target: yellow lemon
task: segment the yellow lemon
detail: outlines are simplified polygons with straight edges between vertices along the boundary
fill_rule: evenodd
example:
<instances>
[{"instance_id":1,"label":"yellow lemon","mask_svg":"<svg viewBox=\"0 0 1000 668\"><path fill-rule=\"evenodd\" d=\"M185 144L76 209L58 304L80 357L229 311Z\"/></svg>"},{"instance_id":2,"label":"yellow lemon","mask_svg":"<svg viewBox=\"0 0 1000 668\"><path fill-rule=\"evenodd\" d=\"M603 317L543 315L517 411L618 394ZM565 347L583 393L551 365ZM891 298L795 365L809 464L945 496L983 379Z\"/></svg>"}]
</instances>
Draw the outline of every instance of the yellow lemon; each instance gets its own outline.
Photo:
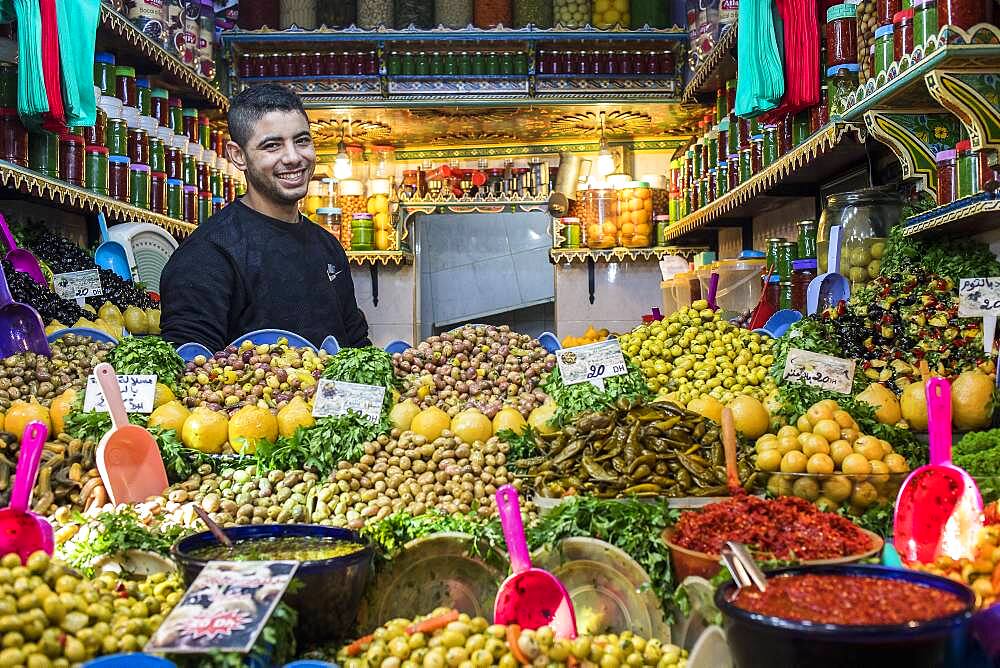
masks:
<instances>
[{"instance_id":1,"label":"yellow lemon","mask_svg":"<svg viewBox=\"0 0 1000 668\"><path fill-rule=\"evenodd\" d=\"M181 433L181 439L185 446L207 453L218 454L222 452L222 446L226 442L228 433L228 420L224 414L215 412L206 407L196 407L184 423Z\"/></svg>"},{"instance_id":2,"label":"yellow lemon","mask_svg":"<svg viewBox=\"0 0 1000 668\"><path fill-rule=\"evenodd\" d=\"M174 394L169 387L162 383L157 382L155 388L154 401L153 403L154 409L175 400L176 398Z\"/></svg>"},{"instance_id":3,"label":"yellow lemon","mask_svg":"<svg viewBox=\"0 0 1000 668\"><path fill-rule=\"evenodd\" d=\"M314 425L315 421L308 404L301 396L295 396L288 404L279 410L276 418L279 435L285 437L290 437L294 435L298 428L303 427L307 428Z\"/></svg>"},{"instance_id":4,"label":"yellow lemon","mask_svg":"<svg viewBox=\"0 0 1000 668\"><path fill-rule=\"evenodd\" d=\"M179 434L181 433L185 422L190 415L190 411L178 401L174 400L165 403L154 409L150 416L148 423L149 426L157 426L167 429L173 429Z\"/></svg>"},{"instance_id":5,"label":"yellow lemon","mask_svg":"<svg viewBox=\"0 0 1000 668\"><path fill-rule=\"evenodd\" d=\"M228 425L228 435L230 444L239 453L254 454L258 440L263 439L273 441L277 439L278 433L278 424L275 416L267 409L261 408L255 405L248 405L238 410L230 419Z\"/></svg>"}]
</instances>

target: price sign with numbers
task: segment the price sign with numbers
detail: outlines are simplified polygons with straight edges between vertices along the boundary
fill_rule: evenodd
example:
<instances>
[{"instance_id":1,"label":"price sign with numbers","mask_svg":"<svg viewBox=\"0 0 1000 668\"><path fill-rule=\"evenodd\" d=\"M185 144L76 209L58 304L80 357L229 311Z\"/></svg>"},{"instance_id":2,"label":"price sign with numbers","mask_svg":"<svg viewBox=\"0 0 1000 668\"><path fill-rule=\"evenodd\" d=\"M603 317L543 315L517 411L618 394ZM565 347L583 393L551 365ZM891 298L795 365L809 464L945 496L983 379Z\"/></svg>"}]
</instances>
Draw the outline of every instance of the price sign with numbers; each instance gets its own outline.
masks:
<instances>
[{"instance_id":1,"label":"price sign with numbers","mask_svg":"<svg viewBox=\"0 0 1000 668\"><path fill-rule=\"evenodd\" d=\"M835 357L794 348L790 348L788 353L784 371L783 378L795 382L799 382L823 389L846 394L851 394L856 366L855 360Z\"/></svg>"},{"instance_id":2,"label":"price sign with numbers","mask_svg":"<svg viewBox=\"0 0 1000 668\"><path fill-rule=\"evenodd\" d=\"M628 371L624 357L617 339L610 339L602 342L559 350L556 354L557 362L564 385L570 385L586 382L591 382L603 388L603 379L623 375Z\"/></svg>"},{"instance_id":3,"label":"price sign with numbers","mask_svg":"<svg viewBox=\"0 0 1000 668\"><path fill-rule=\"evenodd\" d=\"M964 317L986 317L1000 315L1000 277L990 277L988 278L981 278L961 279L959 289L959 316Z\"/></svg>"},{"instance_id":4,"label":"price sign with numbers","mask_svg":"<svg viewBox=\"0 0 1000 668\"><path fill-rule=\"evenodd\" d=\"M373 422L378 422L381 416L386 387L322 379L318 382L312 413L314 417L345 415L350 409L366 417Z\"/></svg>"},{"instance_id":5,"label":"price sign with numbers","mask_svg":"<svg viewBox=\"0 0 1000 668\"><path fill-rule=\"evenodd\" d=\"M148 414L152 412L155 395L157 375L118 375L117 379L125 408L127 413L141 413ZM93 411L108 412L106 400L95 377L92 373L88 380L84 403L84 411Z\"/></svg>"},{"instance_id":6,"label":"price sign with numbers","mask_svg":"<svg viewBox=\"0 0 1000 668\"><path fill-rule=\"evenodd\" d=\"M56 274L53 277L54 290L58 296L64 299L81 299L103 295L103 289L98 269Z\"/></svg>"}]
</instances>

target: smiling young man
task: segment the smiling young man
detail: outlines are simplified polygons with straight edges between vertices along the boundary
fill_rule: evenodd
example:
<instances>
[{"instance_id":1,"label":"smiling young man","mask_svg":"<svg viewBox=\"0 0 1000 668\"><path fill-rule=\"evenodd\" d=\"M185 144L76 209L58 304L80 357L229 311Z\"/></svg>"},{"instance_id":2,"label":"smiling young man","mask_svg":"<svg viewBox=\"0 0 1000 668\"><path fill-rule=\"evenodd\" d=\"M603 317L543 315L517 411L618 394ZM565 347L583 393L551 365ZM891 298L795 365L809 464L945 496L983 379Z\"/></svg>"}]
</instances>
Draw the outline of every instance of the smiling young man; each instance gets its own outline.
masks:
<instances>
[{"instance_id":1,"label":"smiling young man","mask_svg":"<svg viewBox=\"0 0 1000 668\"><path fill-rule=\"evenodd\" d=\"M231 140L227 146L228 158L246 175L247 193L198 226L170 258L161 276L162 336L176 345L195 341L217 352L244 333L275 327L298 333L319 346L327 335L334 335L343 347L369 346L367 322L357 303L346 253L336 238L301 215L297 207L313 175L316 157L306 113L298 96L280 85L262 85L247 89L232 99L228 119Z\"/></svg>"}]
</instances>

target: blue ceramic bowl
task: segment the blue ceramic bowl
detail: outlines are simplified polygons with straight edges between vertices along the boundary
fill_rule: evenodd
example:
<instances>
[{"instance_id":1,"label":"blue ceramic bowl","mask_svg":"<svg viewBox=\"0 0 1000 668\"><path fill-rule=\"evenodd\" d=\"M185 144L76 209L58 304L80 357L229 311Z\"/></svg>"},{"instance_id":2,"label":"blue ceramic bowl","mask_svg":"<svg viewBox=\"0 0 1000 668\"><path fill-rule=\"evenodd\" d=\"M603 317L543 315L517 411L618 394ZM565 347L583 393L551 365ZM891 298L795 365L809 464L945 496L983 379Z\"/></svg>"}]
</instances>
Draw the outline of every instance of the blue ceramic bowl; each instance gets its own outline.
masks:
<instances>
[{"instance_id":1,"label":"blue ceramic bowl","mask_svg":"<svg viewBox=\"0 0 1000 668\"><path fill-rule=\"evenodd\" d=\"M201 344L192 342L183 344L176 349L179 356L186 362L192 362L198 355L202 355L210 359L214 354L207 347Z\"/></svg>"},{"instance_id":2,"label":"blue ceramic bowl","mask_svg":"<svg viewBox=\"0 0 1000 668\"><path fill-rule=\"evenodd\" d=\"M47 336L47 340L50 344L69 334L74 334L78 336L88 338L94 341L114 344L118 344L118 339L101 330L83 327L70 327L53 332Z\"/></svg>"},{"instance_id":3,"label":"blue ceramic bowl","mask_svg":"<svg viewBox=\"0 0 1000 668\"><path fill-rule=\"evenodd\" d=\"M801 666L811 668L883 668L887 666L904 666L908 668L958 668L963 665L969 624L974 604L974 595L967 587L948 579L925 573L877 566L848 565L786 568L767 572L768 577L795 574L820 574L873 577L905 581L953 593L963 601L966 610L942 618L911 624L868 626L853 626L796 621L749 612L730 603L737 586L731 581L718 587L714 602L725 618L723 624L736 668L773 668L779 666Z\"/></svg>"},{"instance_id":4,"label":"blue ceramic bowl","mask_svg":"<svg viewBox=\"0 0 1000 668\"><path fill-rule=\"evenodd\" d=\"M345 639L352 632L365 586L374 548L354 532L346 529L308 524L263 524L228 527L224 531L234 542L289 537L318 537L356 542L364 545L363 549L349 555L323 560L301 562L296 574L295 591L286 593L283 600L296 609L299 615L295 638L304 643L325 643ZM193 582L207 562L192 556L193 552L220 544L210 531L187 536L173 545L171 555L177 563L188 586Z\"/></svg>"},{"instance_id":5,"label":"blue ceramic bowl","mask_svg":"<svg viewBox=\"0 0 1000 668\"><path fill-rule=\"evenodd\" d=\"M303 337L295 333L278 329L263 329L244 334L232 342L230 346L238 347L245 341L250 340L254 345L267 344L273 344L282 338L286 339L290 347L303 348L309 348L318 353L316 346Z\"/></svg>"}]
</instances>

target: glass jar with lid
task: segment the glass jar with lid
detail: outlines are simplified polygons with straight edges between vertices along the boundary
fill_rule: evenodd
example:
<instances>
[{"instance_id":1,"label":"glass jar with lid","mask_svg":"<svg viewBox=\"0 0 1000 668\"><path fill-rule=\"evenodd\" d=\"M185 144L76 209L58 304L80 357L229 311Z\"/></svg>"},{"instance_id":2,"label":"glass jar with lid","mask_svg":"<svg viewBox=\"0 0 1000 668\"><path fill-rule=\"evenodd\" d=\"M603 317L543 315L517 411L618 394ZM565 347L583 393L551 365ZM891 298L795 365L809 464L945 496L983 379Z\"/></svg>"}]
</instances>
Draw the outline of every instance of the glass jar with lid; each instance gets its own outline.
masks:
<instances>
[{"instance_id":1,"label":"glass jar with lid","mask_svg":"<svg viewBox=\"0 0 1000 668\"><path fill-rule=\"evenodd\" d=\"M350 250L355 251L373 251L374 228L372 215L367 213L357 213L352 216Z\"/></svg>"},{"instance_id":2,"label":"glass jar with lid","mask_svg":"<svg viewBox=\"0 0 1000 668\"><path fill-rule=\"evenodd\" d=\"M62 180L77 186L82 186L84 182L85 145L83 137L72 133L66 133L59 136L59 175Z\"/></svg>"},{"instance_id":3,"label":"glass jar with lid","mask_svg":"<svg viewBox=\"0 0 1000 668\"><path fill-rule=\"evenodd\" d=\"M567 28L575 28L582 27L590 22L592 14L592 4L591 0L562 0L564 1L554 3L553 14L553 19L554 23Z\"/></svg>"},{"instance_id":4,"label":"glass jar with lid","mask_svg":"<svg viewBox=\"0 0 1000 668\"><path fill-rule=\"evenodd\" d=\"M652 215L654 216L669 213L669 196L666 176L661 174L647 174L641 176L639 180L649 184L651 194L652 208Z\"/></svg>"},{"instance_id":5,"label":"glass jar with lid","mask_svg":"<svg viewBox=\"0 0 1000 668\"><path fill-rule=\"evenodd\" d=\"M619 200L615 190L610 188L592 188L584 191L581 205L580 216L584 234L584 245L589 248L597 249L614 247L617 242L618 227Z\"/></svg>"},{"instance_id":6,"label":"glass jar with lid","mask_svg":"<svg viewBox=\"0 0 1000 668\"><path fill-rule=\"evenodd\" d=\"M395 178L396 170L395 148L387 145L372 145L368 168L368 177L371 179L383 178L392 180Z\"/></svg>"},{"instance_id":7,"label":"glass jar with lid","mask_svg":"<svg viewBox=\"0 0 1000 668\"><path fill-rule=\"evenodd\" d=\"M493 28L500 24L506 27L511 26L513 22L511 0L474 0L474 24L476 28L487 29Z\"/></svg>"},{"instance_id":8,"label":"glass jar with lid","mask_svg":"<svg viewBox=\"0 0 1000 668\"><path fill-rule=\"evenodd\" d=\"M840 272L852 282L852 290L862 287L879 275L881 259L884 254L888 231L900 222L902 202L895 194L879 189L865 189L831 195L820 217L817 236L817 258L819 262L819 273L830 271L827 267L827 262L830 228L835 225L842 225L841 244L842 248Z\"/></svg>"},{"instance_id":9,"label":"glass jar with lid","mask_svg":"<svg viewBox=\"0 0 1000 668\"><path fill-rule=\"evenodd\" d=\"M430 29L434 27L434 3L427 0L395 0L394 9L394 23L396 29L404 29L412 25L419 29Z\"/></svg>"},{"instance_id":10,"label":"glass jar with lid","mask_svg":"<svg viewBox=\"0 0 1000 668\"><path fill-rule=\"evenodd\" d=\"M513 24L517 29L531 24L537 28L551 28L553 24L553 0L513 0Z\"/></svg>"},{"instance_id":11,"label":"glass jar with lid","mask_svg":"<svg viewBox=\"0 0 1000 668\"><path fill-rule=\"evenodd\" d=\"M652 193L648 183L640 181L628 181L618 191L619 202L618 225L618 245L633 248L650 246L652 239L652 217L653 213L652 198Z\"/></svg>"},{"instance_id":12,"label":"glass jar with lid","mask_svg":"<svg viewBox=\"0 0 1000 668\"><path fill-rule=\"evenodd\" d=\"M582 242L581 223L580 218L575 216L567 216L559 219L559 225L562 238L561 248L579 248Z\"/></svg>"},{"instance_id":13,"label":"glass jar with lid","mask_svg":"<svg viewBox=\"0 0 1000 668\"><path fill-rule=\"evenodd\" d=\"M21 121L16 108L0 108L0 158L26 168L29 164L29 135L28 131Z\"/></svg>"},{"instance_id":14,"label":"glass jar with lid","mask_svg":"<svg viewBox=\"0 0 1000 668\"><path fill-rule=\"evenodd\" d=\"M891 23L875 29L874 60L874 70L875 76L888 70L895 58L894 49L893 25Z\"/></svg>"},{"instance_id":15,"label":"glass jar with lid","mask_svg":"<svg viewBox=\"0 0 1000 668\"><path fill-rule=\"evenodd\" d=\"M354 214L367 213L367 207L363 182L356 179L345 179L338 183L337 205L342 211L342 220L347 221L353 221ZM341 241L345 249L351 249L351 235L352 225L344 223L342 227Z\"/></svg>"},{"instance_id":16,"label":"glass jar with lid","mask_svg":"<svg viewBox=\"0 0 1000 668\"><path fill-rule=\"evenodd\" d=\"M832 6L827 10L825 34L826 38L826 54L828 66L840 65L850 63L857 63L856 7L847 3Z\"/></svg>"},{"instance_id":17,"label":"glass jar with lid","mask_svg":"<svg viewBox=\"0 0 1000 668\"><path fill-rule=\"evenodd\" d=\"M897 12L893 18L894 54L896 62L902 60L904 56L912 54L914 46L914 11L912 7L911 8Z\"/></svg>"},{"instance_id":18,"label":"glass jar with lid","mask_svg":"<svg viewBox=\"0 0 1000 668\"><path fill-rule=\"evenodd\" d=\"M301 200L300 209L303 215L307 217L311 217L322 207L326 205L325 189L322 180L314 178L308 183L306 196Z\"/></svg>"},{"instance_id":19,"label":"glass jar with lid","mask_svg":"<svg viewBox=\"0 0 1000 668\"><path fill-rule=\"evenodd\" d=\"M391 182L389 178L375 178L368 181L367 213L371 214L374 228L374 246L376 250L393 250L396 246L396 236L392 223L391 200Z\"/></svg>"},{"instance_id":20,"label":"glass jar with lid","mask_svg":"<svg viewBox=\"0 0 1000 668\"><path fill-rule=\"evenodd\" d=\"M830 114L843 114L850 103L850 98L857 89L859 84L858 79L858 72L859 68L857 64L846 64L828 68L827 73L828 106Z\"/></svg>"},{"instance_id":21,"label":"glass jar with lid","mask_svg":"<svg viewBox=\"0 0 1000 668\"><path fill-rule=\"evenodd\" d=\"M138 97L136 80L135 67L119 65L115 69L115 96L121 101L124 106L138 108Z\"/></svg>"},{"instance_id":22,"label":"glass jar with lid","mask_svg":"<svg viewBox=\"0 0 1000 668\"><path fill-rule=\"evenodd\" d=\"M958 197L957 189L958 185L956 168L957 152L953 149L936 152L935 158L937 169L937 204L941 206L949 204Z\"/></svg>"},{"instance_id":23,"label":"glass jar with lid","mask_svg":"<svg viewBox=\"0 0 1000 668\"><path fill-rule=\"evenodd\" d=\"M936 37L938 33L937 0L913 0L914 18L914 46L923 49L930 38Z\"/></svg>"},{"instance_id":24,"label":"glass jar with lid","mask_svg":"<svg viewBox=\"0 0 1000 668\"><path fill-rule=\"evenodd\" d=\"M339 240L342 232L342 214L340 209L336 207L319 207L314 214L316 223L318 224Z\"/></svg>"}]
</instances>

